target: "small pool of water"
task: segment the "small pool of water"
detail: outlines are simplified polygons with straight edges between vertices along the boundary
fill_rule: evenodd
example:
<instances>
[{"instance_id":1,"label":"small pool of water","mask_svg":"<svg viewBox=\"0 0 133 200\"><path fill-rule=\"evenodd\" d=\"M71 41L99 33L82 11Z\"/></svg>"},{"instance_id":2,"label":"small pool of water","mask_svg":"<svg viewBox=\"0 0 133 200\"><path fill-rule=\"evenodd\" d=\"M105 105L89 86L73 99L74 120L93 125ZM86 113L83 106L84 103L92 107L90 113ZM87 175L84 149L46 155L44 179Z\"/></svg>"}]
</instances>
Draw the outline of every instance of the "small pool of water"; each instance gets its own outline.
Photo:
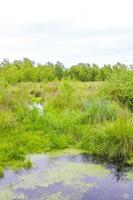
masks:
<instances>
[{"instance_id":1,"label":"small pool of water","mask_svg":"<svg viewBox=\"0 0 133 200\"><path fill-rule=\"evenodd\" d=\"M133 200L133 168L127 169L126 167L122 172L117 172L115 168L111 166L106 167L94 161L88 156L84 154L77 154L63 153L56 155L46 154L42 154L28 155L29 159L33 162L33 167L28 170L19 170L16 172L10 170L6 170L5 173L4 178L0 179L0 200Z\"/></svg>"},{"instance_id":2,"label":"small pool of water","mask_svg":"<svg viewBox=\"0 0 133 200\"><path fill-rule=\"evenodd\" d=\"M30 110L37 109L40 114L42 114L44 109L44 105L40 103L31 103L33 104L29 105L29 108Z\"/></svg>"}]
</instances>

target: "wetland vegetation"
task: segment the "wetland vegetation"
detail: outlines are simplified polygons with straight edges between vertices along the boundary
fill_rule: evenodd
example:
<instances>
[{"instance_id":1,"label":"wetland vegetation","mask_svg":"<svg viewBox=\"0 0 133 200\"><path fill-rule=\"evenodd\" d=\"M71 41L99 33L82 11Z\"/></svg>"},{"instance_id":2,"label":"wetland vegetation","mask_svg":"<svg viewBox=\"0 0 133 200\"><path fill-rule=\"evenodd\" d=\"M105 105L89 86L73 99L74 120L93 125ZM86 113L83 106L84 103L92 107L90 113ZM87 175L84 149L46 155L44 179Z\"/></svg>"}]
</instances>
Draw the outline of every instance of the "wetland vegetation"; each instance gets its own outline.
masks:
<instances>
[{"instance_id":1,"label":"wetland vegetation","mask_svg":"<svg viewBox=\"0 0 133 200\"><path fill-rule=\"evenodd\" d=\"M102 161L119 165L133 165L133 100L133 70L120 63L113 66L105 65L101 68L94 64L92 65L82 63L71 67L70 69L66 68L59 62L54 65L50 63L36 66L33 62L26 58L22 61L15 61L11 63L7 60L2 61L0 69L0 153L0 175L3 176L5 167L16 169L23 167L29 169L32 165L30 160L26 159L26 154L41 153L69 148L73 148L82 150Z\"/></svg>"}]
</instances>

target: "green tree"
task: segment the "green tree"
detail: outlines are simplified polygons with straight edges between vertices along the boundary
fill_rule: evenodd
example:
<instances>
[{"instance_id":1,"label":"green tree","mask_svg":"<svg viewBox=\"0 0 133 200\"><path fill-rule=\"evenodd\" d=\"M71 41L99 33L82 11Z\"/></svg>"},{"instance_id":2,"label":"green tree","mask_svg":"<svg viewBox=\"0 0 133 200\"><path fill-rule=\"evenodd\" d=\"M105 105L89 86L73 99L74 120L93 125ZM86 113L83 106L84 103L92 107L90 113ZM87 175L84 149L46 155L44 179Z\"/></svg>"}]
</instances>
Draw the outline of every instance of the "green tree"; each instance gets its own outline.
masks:
<instances>
[{"instance_id":1,"label":"green tree","mask_svg":"<svg viewBox=\"0 0 133 200\"><path fill-rule=\"evenodd\" d=\"M54 67L55 73L55 75L59 81L60 80L63 78L64 69L64 65L58 61L57 62Z\"/></svg>"}]
</instances>

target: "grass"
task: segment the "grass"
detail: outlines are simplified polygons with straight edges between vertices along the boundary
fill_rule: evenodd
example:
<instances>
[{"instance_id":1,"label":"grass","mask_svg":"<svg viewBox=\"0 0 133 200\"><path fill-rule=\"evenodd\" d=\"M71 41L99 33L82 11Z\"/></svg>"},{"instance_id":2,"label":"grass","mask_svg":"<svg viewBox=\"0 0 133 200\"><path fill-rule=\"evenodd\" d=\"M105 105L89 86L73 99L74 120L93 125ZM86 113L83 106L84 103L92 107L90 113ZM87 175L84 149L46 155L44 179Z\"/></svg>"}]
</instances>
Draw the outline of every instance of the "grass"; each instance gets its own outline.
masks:
<instances>
[{"instance_id":1,"label":"grass","mask_svg":"<svg viewBox=\"0 0 133 200\"><path fill-rule=\"evenodd\" d=\"M131 158L131 152L133 152L133 129L132 122L126 120L120 119L121 120L117 120L115 123L109 124L107 124L105 128L103 141L101 145L101 151L100 153L105 156L108 160L113 161L116 163L119 163L124 162L128 159Z\"/></svg>"},{"instance_id":2,"label":"grass","mask_svg":"<svg viewBox=\"0 0 133 200\"><path fill-rule=\"evenodd\" d=\"M93 124L96 123L103 123L105 121L112 121L116 120L117 116L118 107L115 103L110 101L103 98L99 98L97 99L89 100L85 102L84 103L84 108L86 113L85 116L84 121L87 123Z\"/></svg>"},{"instance_id":3,"label":"grass","mask_svg":"<svg viewBox=\"0 0 133 200\"><path fill-rule=\"evenodd\" d=\"M4 176L4 170L1 166L0 169L0 178Z\"/></svg>"},{"instance_id":4,"label":"grass","mask_svg":"<svg viewBox=\"0 0 133 200\"><path fill-rule=\"evenodd\" d=\"M22 83L4 88L0 88L0 152L1 150L0 159L0 174L3 174L3 170L6 166L15 169L22 167L28 168L31 167L31 162L26 160L26 155L30 153L40 153L68 148L77 148L85 150L89 153L105 159L110 162L121 163L131 159L133 159L133 128L132 124L133 120L132 113L126 108L121 107L118 103L113 101L103 94L98 92L102 85L100 82L93 82L83 83L75 81L70 81L66 80L61 82L42 83ZM29 105L35 102L44 104L44 111L40 114L36 108L30 110Z\"/></svg>"}]
</instances>

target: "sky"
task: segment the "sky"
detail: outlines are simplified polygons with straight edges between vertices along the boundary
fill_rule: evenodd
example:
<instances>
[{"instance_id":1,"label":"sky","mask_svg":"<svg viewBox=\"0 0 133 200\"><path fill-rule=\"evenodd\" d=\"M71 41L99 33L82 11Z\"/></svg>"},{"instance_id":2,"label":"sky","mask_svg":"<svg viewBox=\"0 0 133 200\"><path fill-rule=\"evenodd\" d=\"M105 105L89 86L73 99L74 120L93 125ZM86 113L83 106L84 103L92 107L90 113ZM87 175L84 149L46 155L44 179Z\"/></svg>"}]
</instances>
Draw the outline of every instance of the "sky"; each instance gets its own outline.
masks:
<instances>
[{"instance_id":1,"label":"sky","mask_svg":"<svg viewBox=\"0 0 133 200\"><path fill-rule=\"evenodd\" d=\"M0 62L4 58L9 58L11 61L25 57L29 58L37 63L45 63L49 61L54 63L58 61L62 62L66 67L82 62L99 64L101 66L106 63L114 64L118 61L129 65L133 63L133 0L0 0Z\"/></svg>"}]
</instances>

